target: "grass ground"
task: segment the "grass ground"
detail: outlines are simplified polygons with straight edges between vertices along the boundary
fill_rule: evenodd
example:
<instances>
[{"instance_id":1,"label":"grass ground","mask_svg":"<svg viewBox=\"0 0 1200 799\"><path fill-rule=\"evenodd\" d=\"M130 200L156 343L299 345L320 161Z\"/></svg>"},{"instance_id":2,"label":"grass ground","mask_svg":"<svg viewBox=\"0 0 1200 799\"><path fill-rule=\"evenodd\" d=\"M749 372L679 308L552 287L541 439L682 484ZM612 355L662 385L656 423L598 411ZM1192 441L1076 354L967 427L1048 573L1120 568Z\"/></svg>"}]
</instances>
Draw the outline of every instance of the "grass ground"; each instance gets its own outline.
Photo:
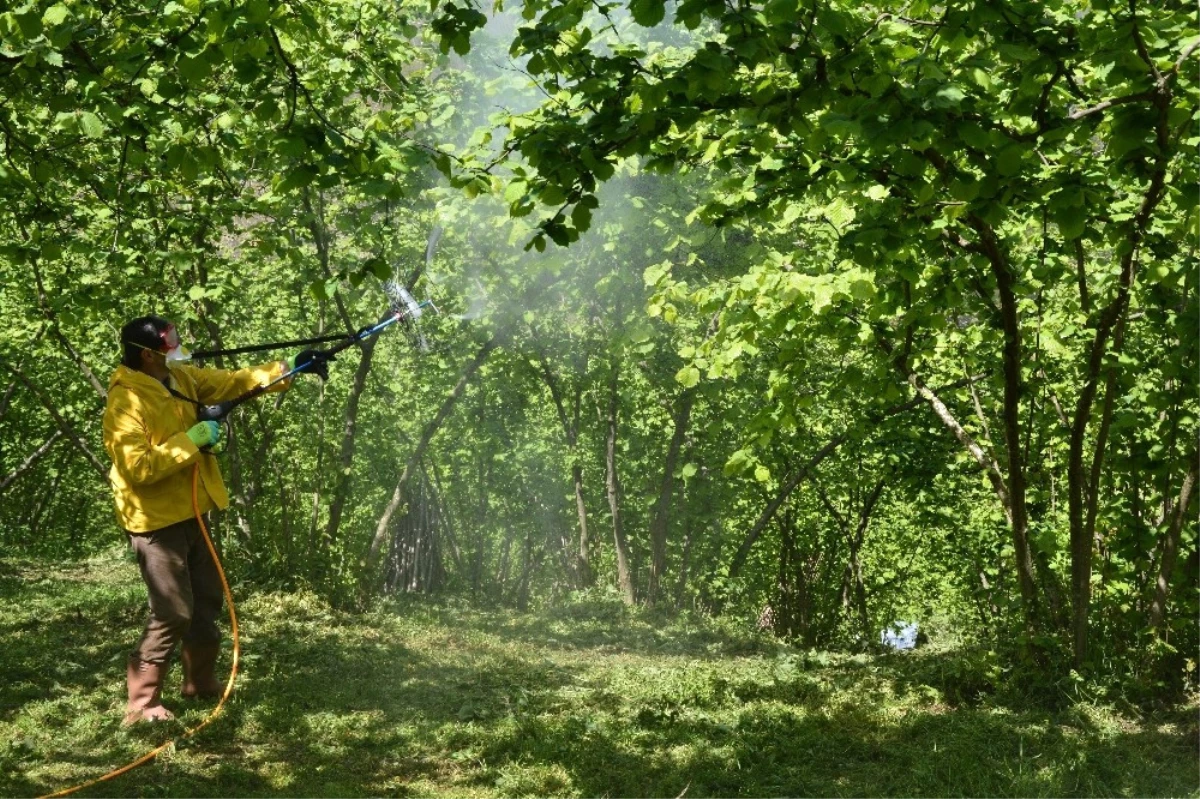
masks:
<instances>
[{"instance_id":1,"label":"grass ground","mask_svg":"<svg viewBox=\"0 0 1200 799\"><path fill-rule=\"evenodd\" d=\"M356 616L337 613L309 595L242 594L243 674L226 713L200 734L139 769L80 793L84 796L1144 796L1197 795L1200 784L1196 704L1150 713L1081 701L1050 711L976 691L957 653L936 648L900 655L854 657L800 652L755 635L695 619L656 620L601 602L534 614L483 612L450 605L408 604ZM204 717L205 709L173 703L183 724L122 730L123 660L141 625L144 599L134 566L116 554L66 567L0 559L0 796L40 795L92 778L139 755Z\"/></svg>"}]
</instances>

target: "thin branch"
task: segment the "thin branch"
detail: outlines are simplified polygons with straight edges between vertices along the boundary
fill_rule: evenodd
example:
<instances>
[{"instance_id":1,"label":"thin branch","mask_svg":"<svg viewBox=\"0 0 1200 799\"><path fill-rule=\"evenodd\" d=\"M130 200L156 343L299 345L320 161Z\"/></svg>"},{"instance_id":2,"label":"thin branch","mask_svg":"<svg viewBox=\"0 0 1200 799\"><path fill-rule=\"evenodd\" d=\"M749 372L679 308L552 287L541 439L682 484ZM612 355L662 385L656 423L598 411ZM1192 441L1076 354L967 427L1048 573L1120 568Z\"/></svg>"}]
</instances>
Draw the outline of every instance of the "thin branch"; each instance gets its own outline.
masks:
<instances>
[{"instance_id":1,"label":"thin branch","mask_svg":"<svg viewBox=\"0 0 1200 799\"><path fill-rule=\"evenodd\" d=\"M990 442L994 441L992 434L977 391L973 383L969 385L969 389L976 415L981 425L986 440Z\"/></svg>"},{"instance_id":2,"label":"thin branch","mask_svg":"<svg viewBox=\"0 0 1200 799\"><path fill-rule=\"evenodd\" d=\"M274 26L268 26L276 52L287 68L292 76L294 88L298 88L305 97L308 107L323 125L337 133L344 138L357 144L361 144L363 140L347 133L332 123L318 107L307 87L298 80L296 66L287 58Z\"/></svg>"},{"instance_id":3,"label":"thin branch","mask_svg":"<svg viewBox=\"0 0 1200 799\"><path fill-rule=\"evenodd\" d=\"M1200 47L1200 37L1184 49L1172 68L1167 73L1159 73L1147 55L1142 56L1154 70L1155 78L1154 88L1141 92L1104 101L1094 106L1077 110L1068 115L1068 119L1077 120L1106 110L1117 105L1133 102L1146 101L1154 99L1180 71L1183 65ZM1144 54L1144 47L1141 43L1135 23L1135 37L1139 44L1140 52Z\"/></svg>"},{"instance_id":4,"label":"thin branch","mask_svg":"<svg viewBox=\"0 0 1200 799\"><path fill-rule=\"evenodd\" d=\"M1090 315L1091 311L1091 303L1087 284L1086 271L1086 258L1082 236L1075 240L1075 249L1077 278L1081 309L1085 315Z\"/></svg>"},{"instance_id":5,"label":"thin branch","mask_svg":"<svg viewBox=\"0 0 1200 799\"><path fill-rule=\"evenodd\" d=\"M983 468L1001 502L1005 514L1011 517L1011 498L999 463L976 442L954 416L948 407L935 392L931 390L906 362L895 357L895 350L890 341L877 333L877 343L887 356L889 360L924 401L928 402L938 417L952 432L981 468Z\"/></svg>"},{"instance_id":6,"label":"thin branch","mask_svg":"<svg viewBox=\"0 0 1200 799\"><path fill-rule=\"evenodd\" d=\"M31 391L53 419L58 427L86 457L101 479L107 483L107 476L108 470L92 451L82 437L66 419L61 415L47 396L20 368L10 363L0 356L0 366L3 366L19 380L25 387Z\"/></svg>"},{"instance_id":7,"label":"thin branch","mask_svg":"<svg viewBox=\"0 0 1200 799\"><path fill-rule=\"evenodd\" d=\"M778 510L794 490L811 475L817 466L847 440L855 428L848 425L843 431L827 441L824 447L807 460L799 469L789 477L776 496L760 515L751 529L745 537L734 556L729 569L729 578L735 578L745 563L751 549ZM920 407L924 400L919 398L894 405L879 413L870 416L865 420L869 424L878 423L885 419ZM938 390L951 390L984 377L977 376L942 387Z\"/></svg>"},{"instance_id":8,"label":"thin branch","mask_svg":"<svg viewBox=\"0 0 1200 799\"><path fill-rule=\"evenodd\" d=\"M0 481L0 494L13 482L23 474L30 470L33 466L45 456L56 442L63 434L62 430L55 430L48 440L41 446L27 457L21 464Z\"/></svg>"},{"instance_id":9,"label":"thin branch","mask_svg":"<svg viewBox=\"0 0 1200 799\"><path fill-rule=\"evenodd\" d=\"M829 513L834 519L842 533L849 538L850 534L849 528L845 519L835 507L825 491L818 481L813 480L813 485L822 504Z\"/></svg>"},{"instance_id":10,"label":"thin branch","mask_svg":"<svg viewBox=\"0 0 1200 799\"><path fill-rule=\"evenodd\" d=\"M1154 89L1104 101L1092 107L1076 110L1068 115L1069 120L1078 120L1102 112L1114 106L1128 103L1152 100L1156 93Z\"/></svg>"},{"instance_id":11,"label":"thin branch","mask_svg":"<svg viewBox=\"0 0 1200 799\"><path fill-rule=\"evenodd\" d=\"M479 349L472 360L464 366L455 385L445 397L436 413L424 426L421 437L407 461L391 497L378 521L362 563L366 567L364 579L369 580L388 535L392 518L405 499L407 484L430 443L455 405L459 397L493 350L503 343L499 336L494 334Z\"/></svg>"},{"instance_id":12,"label":"thin branch","mask_svg":"<svg viewBox=\"0 0 1200 799\"><path fill-rule=\"evenodd\" d=\"M1200 46L1200 36L1194 42L1184 49L1179 58L1174 65L1168 76L1164 76L1165 80L1177 74L1181 69L1184 63ZM1161 84L1163 79L1159 79Z\"/></svg>"},{"instance_id":13,"label":"thin branch","mask_svg":"<svg viewBox=\"0 0 1200 799\"><path fill-rule=\"evenodd\" d=\"M1137 0L1129 0L1129 9L1131 17L1131 31L1138 54L1142 60L1146 63L1158 84L1162 84L1163 78L1152 58L1150 56L1141 35L1137 14Z\"/></svg>"},{"instance_id":14,"label":"thin branch","mask_svg":"<svg viewBox=\"0 0 1200 799\"><path fill-rule=\"evenodd\" d=\"M1059 421L1068 432L1071 428L1071 424L1063 409L1055 391L1051 388L1047 387L1047 394L1056 412L1057 417ZM1044 368L1038 370L1038 376L1044 380L1049 380Z\"/></svg>"},{"instance_id":15,"label":"thin branch","mask_svg":"<svg viewBox=\"0 0 1200 799\"><path fill-rule=\"evenodd\" d=\"M64 348L72 360L96 393L102 402L107 399L107 392L104 386L63 333L60 326L55 313L49 304L39 264L39 259L34 257L31 264L36 286L38 302L42 314L50 324L50 331Z\"/></svg>"}]
</instances>

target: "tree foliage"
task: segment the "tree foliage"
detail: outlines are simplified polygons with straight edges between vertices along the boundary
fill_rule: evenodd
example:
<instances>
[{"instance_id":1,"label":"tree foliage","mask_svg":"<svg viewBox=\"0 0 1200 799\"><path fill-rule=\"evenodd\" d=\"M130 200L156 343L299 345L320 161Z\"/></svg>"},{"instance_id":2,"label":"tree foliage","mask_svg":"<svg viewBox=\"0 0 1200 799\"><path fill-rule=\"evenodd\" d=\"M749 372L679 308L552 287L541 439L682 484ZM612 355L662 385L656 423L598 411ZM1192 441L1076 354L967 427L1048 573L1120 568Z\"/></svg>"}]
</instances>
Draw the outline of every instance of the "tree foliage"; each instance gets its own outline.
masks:
<instances>
[{"instance_id":1,"label":"tree foliage","mask_svg":"<svg viewBox=\"0 0 1200 799\"><path fill-rule=\"evenodd\" d=\"M1124 663L1141 678L1176 681L1195 640L1197 406L1196 131L1195 33L1183 5L1092 2L924 4L524 1L486 15L471 5L186 0L153 11L93 2L30 2L0 13L0 305L7 325L0 337L0 510L5 542L33 554L75 555L113 541L98 423L121 323L146 311L177 319L194 350L357 330L387 307L376 280L397 279L441 307L403 335L389 335L340 355L329 384L301 383L281 403L249 406L234 418L224 466L236 503L218 527L224 553L244 580L314 588L349 604L383 590L463 593L478 602L525 606L579 592L617 592L624 601L744 616L808 645L868 646L885 623L907 616L1017 645L1013 655L1052 675L1070 658L1078 669Z\"/></svg>"}]
</instances>

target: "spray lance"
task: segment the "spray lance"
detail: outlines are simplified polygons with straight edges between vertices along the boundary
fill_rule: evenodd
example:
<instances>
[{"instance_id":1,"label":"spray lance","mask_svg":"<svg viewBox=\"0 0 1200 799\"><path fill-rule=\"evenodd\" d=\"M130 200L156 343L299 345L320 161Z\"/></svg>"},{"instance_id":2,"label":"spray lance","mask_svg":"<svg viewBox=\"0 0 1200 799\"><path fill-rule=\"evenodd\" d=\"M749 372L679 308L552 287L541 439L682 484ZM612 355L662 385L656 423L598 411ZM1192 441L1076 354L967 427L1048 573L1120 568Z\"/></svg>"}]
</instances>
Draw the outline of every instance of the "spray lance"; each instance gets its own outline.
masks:
<instances>
[{"instance_id":1,"label":"spray lance","mask_svg":"<svg viewBox=\"0 0 1200 799\"><path fill-rule=\"evenodd\" d=\"M205 405L186 397L180 397L197 405L197 421L222 422L235 408L265 393L279 383L289 379L301 372L309 371L326 380L328 376L328 362L334 360L337 353L377 335L399 321L411 326L418 336L421 347L425 349L424 339L416 322L423 314L426 308L438 309L431 300L418 301L399 283L389 280L382 285L390 303L389 311L375 324L366 326L347 336L335 336L251 346L232 350L197 352L192 357L197 360L215 356L267 350L303 344L336 340L340 342L323 350L305 350L298 356L294 366L278 377L265 384L259 385L238 397L220 403Z\"/></svg>"},{"instance_id":2,"label":"spray lance","mask_svg":"<svg viewBox=\"0 0 1200 799\"><path fill-rule=\"evenodd\" d=\"M193 353L192 359L201 360L219 355L229 355L334 341L339 342L323 350L305 350L283 375L232 400L207 406L168 387L172 394L197 406L197 421L223 422L232 410L300 372L311 371L326 380L328 363L337 353L376 335L400 321L412 329L424 350L424 340L416 320L422 316L426 308L439 309L429 300L417 302L404 287L393 281L383 284L390 303L389 312L376 323L347 336L336 335L298 341L272 343L227 350ZM209 534L198 500L200 469L198 463L192 467L192 505L196 521L214 564L229 614L233 645L230 675L216 705L202 721L132 761L91 780L45 795L40 799L53 799L66 796L124 774L150 761L179 741L193 736L213 721L225 705L232 691L237 674L240 650L238 622L232 594L218 553Z\"/></svg>"}]
</instances>

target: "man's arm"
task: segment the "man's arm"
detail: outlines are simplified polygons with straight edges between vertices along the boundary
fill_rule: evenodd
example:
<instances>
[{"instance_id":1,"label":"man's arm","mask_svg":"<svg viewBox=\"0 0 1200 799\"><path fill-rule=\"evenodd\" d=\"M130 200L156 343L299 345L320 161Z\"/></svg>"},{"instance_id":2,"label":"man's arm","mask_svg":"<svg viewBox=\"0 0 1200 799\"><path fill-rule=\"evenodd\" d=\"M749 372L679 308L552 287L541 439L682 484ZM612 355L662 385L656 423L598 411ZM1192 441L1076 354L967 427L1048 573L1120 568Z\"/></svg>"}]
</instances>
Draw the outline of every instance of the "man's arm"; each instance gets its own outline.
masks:
<instances>
[{"instance_id":1,"label":"man's arm","mask_svg":"<svg viewBox=\"0 0 1200 799\"><path fill-rule=\"evenodd\" d=\"M186 432L176 433L160 444L153 444L148 423L144 415L141 400L134 393L124 389L115 389L109 393L109 404L104 417L104 445L116 469L130 485L147 485L155 483L184 468L197 458L200 451Z\"/></svg>"},{"instance_id":2,"label":"man's arm","mask_svg":"<svg viewBox=\"0 0 1200 799\"><path fill-rule=\"evenodd\" d=\"M284 361L274 361L256 366L235 370L210 369L186 366L175 368L180 371L186 371L195 383L197 392L197 400L203 404L212 404L234 399L261 385L265 385L288 371ZM287 390L291 383L291 379L281 382L271 388L271 392Z\"/></svg>"}]
</instances>

